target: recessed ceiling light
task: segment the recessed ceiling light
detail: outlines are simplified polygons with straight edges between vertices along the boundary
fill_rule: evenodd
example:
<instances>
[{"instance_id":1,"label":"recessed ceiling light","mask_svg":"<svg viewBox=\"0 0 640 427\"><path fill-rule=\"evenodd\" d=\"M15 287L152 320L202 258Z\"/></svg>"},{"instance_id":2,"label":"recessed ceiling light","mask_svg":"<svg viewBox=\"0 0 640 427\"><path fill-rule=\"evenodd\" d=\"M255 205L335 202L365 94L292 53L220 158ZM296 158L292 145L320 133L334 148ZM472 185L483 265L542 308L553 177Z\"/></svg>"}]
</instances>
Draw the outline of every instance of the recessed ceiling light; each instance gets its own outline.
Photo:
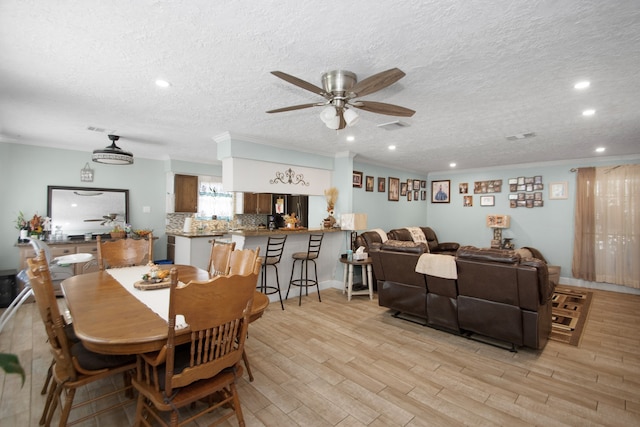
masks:
<instances>
[{"instance_id":1,"label":"recessed ceiling light","mask_svg":"<svg viewBox=\"0 0 640 427\"><path fill-rule=\"evenodd\" d=\"M396 148L396 146L394 145L389 145L388 148L390 150L395 150Z\"/></svg>"},{"instance_id":2,"label":"recessed ceiling light","mask_svg":"<svg viewBox=\"0 0 640 427\"><path fill-rule=\"evenodd\" d=\"M584 89L589 87L590 86L590 82L588 81L581 81L577 83L574 86L575 89Z\"/></svg>"},{"instance_id":3,"label":"recessed ceiling light","mask_svg":"<svg viewBox=\"0 0 640 427\"><path fill-rule=\"evenodd\" d=\"M351 142L355 140L355 137L353 136L347 136L346 139L347 141Z\"/></svg>"},{"instance_id":4,"label":"recessed ceiling light","mask_svg":"<svg viewBox=\"0 0 640 427\"><path fill-rule=\"evenodd\" d=\"M456 167L456 163L452 162L449 166L452 168Z\"/></svg>"},{"instance_id":5,"label":"recessed ceiling light","mask_svg":"<svg viewBox=\"0 0 640 427\"><path fill-rule=\"evenodd\" d=\"M584 110L582 113L583 116L593 116L595 114L596 110L592 109L587 109L589 110Z\"/></svg>"},{"instance_id":6,"label":"recessed ceiling light","mask_svg":"<svg viewBox=\"0 0 640 427\"><path fill-rule=\"evenodd\" d=\"M170 85L171 84L167 81L160 79L159 79L155 81L155 84L160 87L165 88L169 87Z\"/></svg>"},{"instance_id":7,"label":"recessed ceiling light","mask_svg":"<svg viewBox=\"0 0 640 427\"><path fill-rule=\"evenodd\" d=\"M605 151L605 147L599 147L595 149L596 152L601 153Z\"/></svg>"}]
</instances>

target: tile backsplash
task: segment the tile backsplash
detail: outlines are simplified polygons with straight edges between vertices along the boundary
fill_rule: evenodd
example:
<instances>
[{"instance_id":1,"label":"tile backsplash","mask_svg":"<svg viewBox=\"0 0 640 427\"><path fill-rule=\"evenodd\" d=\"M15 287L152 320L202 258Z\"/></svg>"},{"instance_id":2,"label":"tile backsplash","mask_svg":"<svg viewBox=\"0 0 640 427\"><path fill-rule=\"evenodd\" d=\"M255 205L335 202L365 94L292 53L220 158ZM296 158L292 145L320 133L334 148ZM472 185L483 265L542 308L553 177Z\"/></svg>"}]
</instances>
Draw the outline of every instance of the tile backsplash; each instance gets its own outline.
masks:
<instances>
[{"instance_id":1,"label":"tile backsplash","mask_svg":"<svg viewBox=\"0 0 640 427\"><path fill-rule=\"evenodd\" d=\"M256 228L261 225L266 225L267 221L267 215L247 214L237 214L232 221L220 220L200 220L196 218L192 221L191 232L195 233L200 229L207 231L225 231L229 229L245 228L247 229ZM167 221L166 228L166 232L171 232L178 233L182 232L186 217L193 217L193 214L185 213L169 213L166 217Z\"/></svg>"}]
</instances>

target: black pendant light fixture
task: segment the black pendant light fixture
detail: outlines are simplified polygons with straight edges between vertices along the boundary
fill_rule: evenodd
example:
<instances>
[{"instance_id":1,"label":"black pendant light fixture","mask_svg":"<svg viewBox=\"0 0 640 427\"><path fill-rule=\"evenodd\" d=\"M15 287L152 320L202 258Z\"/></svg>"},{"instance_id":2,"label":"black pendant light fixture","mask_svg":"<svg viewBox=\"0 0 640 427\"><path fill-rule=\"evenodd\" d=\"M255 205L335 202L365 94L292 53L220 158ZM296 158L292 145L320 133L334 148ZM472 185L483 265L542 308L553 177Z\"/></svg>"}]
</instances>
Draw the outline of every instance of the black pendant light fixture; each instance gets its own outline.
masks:
<instances>
[{"instance_id":1,"label":"black pendant light fixture","mask_svg":"<svg viewBox=\"0 0 640 427\"><path fill-rule=\"evenodd\" d=\"M118 141L120 137L116 135L108 135L108 138L112 141L111 145L102 149L97 149L93 151L92 159L94 162L115 165L128 165L133 164L134 161L132 153L123 150L116 145L116 141Z\"/></svg>"}]
</instances>

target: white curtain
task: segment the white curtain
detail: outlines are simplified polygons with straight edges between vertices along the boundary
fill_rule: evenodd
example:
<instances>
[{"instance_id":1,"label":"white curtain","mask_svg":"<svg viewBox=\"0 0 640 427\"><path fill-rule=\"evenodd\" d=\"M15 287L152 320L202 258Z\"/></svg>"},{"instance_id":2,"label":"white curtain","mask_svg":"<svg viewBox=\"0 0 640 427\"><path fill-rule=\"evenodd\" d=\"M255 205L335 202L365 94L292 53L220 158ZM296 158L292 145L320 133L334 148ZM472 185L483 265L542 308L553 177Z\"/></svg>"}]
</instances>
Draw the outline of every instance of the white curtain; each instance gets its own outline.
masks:
<instances>
[{"instance_id":1,"label":"white curtain","mask_svg":"<svg viewBox=\"0 0 640 427\"><path fill-rule=\"evenodd\" d=\"M595 267L596 281L623 285L640 289L640 164L609 167L596 167L595 192Z\"/></svg>"}]
</instances>

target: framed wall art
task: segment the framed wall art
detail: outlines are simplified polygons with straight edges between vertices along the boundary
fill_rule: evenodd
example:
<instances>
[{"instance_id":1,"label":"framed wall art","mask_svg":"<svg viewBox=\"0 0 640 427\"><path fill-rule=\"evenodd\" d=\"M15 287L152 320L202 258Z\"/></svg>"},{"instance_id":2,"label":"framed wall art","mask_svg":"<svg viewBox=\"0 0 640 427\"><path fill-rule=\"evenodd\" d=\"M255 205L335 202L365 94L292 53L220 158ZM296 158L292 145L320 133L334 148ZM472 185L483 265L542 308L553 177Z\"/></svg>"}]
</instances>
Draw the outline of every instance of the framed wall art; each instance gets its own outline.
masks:
<instances>
[{"instance_id":1,"label":"framed wall art","mask_svg":"<svg viewBox=\"0 0 640 427\"><path fill-rule=\"evenodd\" d=\"M373 192L374 190L374 177L372 176L366 176L366 188L365 188L367 192Z\"/></svg>"},{"instance_id":2,"label":"framed wall art","mask_svg":"<svg viewBox=\"0 0 640 427\"><path fill-rule=\"evenodd\" d=\"M378 192L385 192L386 188L385 187L386 180L385 177L378 177Z\"/></svg>"},{"instance_id":3,"label":"framed wall art","mask_svg":"<svg viewBox=\"0 0 640 427\"><path fill-rule=\"evenodd\" d=\"M568 182L553 182L549 184L549 199L551 200L568 199Z\"/></svg>"},{"instance_id":4,"label":"framed wall art","mask_svg":"<svg viewBox=\"0 0 640 427\"><path fill-rule=\"evenodd\" d=\"M432 190L431 195L432 193L431 203L450 203L450 180L439 180L437 181L432 181Z\"/></svg>"},{"instance_id":5,"label":"framed wall art","mask_svg":"<svg viewBox=\"0 0 640 427\"><path fill-rule=\"evenodd\" d=\"M399 201L400 189L400 182L399 178L391 177L389 177L388 180L388 200L391 201Z\"/></svg>"},{"instance_id":6,"label":"framed wall art","mask_svg":"<svg viewBox=\"0 0 640 427\"><path fill-rule=\"evenodd\" d=\"M480 196L480 206L494 206L495 204L495 196Z\"/></svg>"},{"instance_id":7,"label":"framed wall art","mask_svg":"<svg viewBox=\"0 0 640 427\"><path fill-rule=\"evenodd\" d=\"M353 187L360 188L362 188L363 174L362 172L357 171L353 171L352 180Z\"/></svg>"},{"instance_id":8,"label":"framed wall art","mask_svg":"<svg viewBox=\"0 0 640 427\"><path fill-rule=\"evenodd\" d=\"M406 196L407 194L408 189L408 185L406 182L402 182L400 185L400 196Z\"/></svg>"}]
</instances>

